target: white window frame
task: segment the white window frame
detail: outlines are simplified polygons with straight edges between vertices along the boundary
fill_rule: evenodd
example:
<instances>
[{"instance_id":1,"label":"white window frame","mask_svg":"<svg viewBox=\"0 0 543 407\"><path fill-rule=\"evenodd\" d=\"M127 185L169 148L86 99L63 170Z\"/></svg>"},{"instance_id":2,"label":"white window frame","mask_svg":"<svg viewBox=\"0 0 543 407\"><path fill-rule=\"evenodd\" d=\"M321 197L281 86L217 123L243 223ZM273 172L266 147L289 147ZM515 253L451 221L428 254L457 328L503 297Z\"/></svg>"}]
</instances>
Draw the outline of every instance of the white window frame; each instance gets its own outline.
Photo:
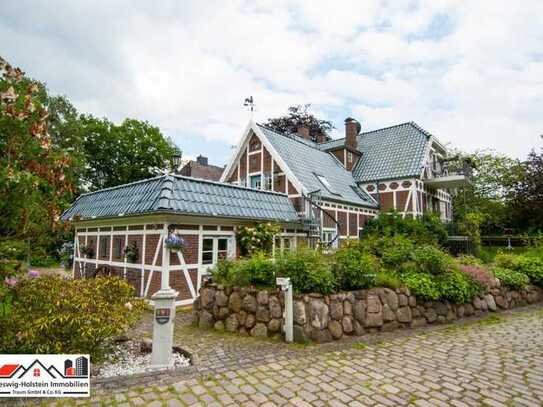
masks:
<instances>
[{"instance_id":1,"label":"white window frame","mask_svg":"<svg viewBox=\"0 0 543 407\"><path fill-rule=\"evenodd\" d=\"M202 244L200 264L208 269L214 267L218 263L219 259L219 240L224 239L227 243L226 254L225 258L230 259L234 257L234 237L230 235L217 235L209 234L202 236ZM212 246L212 250L204 250L204 242L207 238L213 241ZM210 251L212 254L212 263L204 263L204 253L209 253Z\"/></svg>"},{"instance_id":2,"label":"white window frame","mask_svg":"<svg viewBox=\"0 0 543 407\"><path fill-rule=\"evenodd\" d=\"M249 184L250 188L255 189L262 189L262 179L261 175L251 175L249 178ZM258 176L258 180L255 182L255 186L253 188L252 182L253 178L256 179L257 179Z\"/></svg>"}]
</instances>

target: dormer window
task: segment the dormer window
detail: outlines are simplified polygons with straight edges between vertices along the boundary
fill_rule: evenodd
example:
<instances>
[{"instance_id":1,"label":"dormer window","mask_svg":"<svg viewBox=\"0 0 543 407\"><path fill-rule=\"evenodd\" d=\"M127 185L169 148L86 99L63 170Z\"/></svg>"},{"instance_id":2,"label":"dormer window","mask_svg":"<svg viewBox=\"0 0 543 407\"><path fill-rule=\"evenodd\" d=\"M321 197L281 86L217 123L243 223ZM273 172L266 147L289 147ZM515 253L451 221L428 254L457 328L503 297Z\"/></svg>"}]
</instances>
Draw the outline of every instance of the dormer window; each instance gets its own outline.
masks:
<instances>
[{"instance_id":1,"label":"dormer window","mask_svg":"<svg viewBox=\"0 0 543 407\"><path fill-rule=\"evenodd\" d=\"M315 175L322 185L331 193L335 195L340 195L332 186L327 179L327 178L321 175L317 174L315 174Z\"/></svg>"}]
</instances>

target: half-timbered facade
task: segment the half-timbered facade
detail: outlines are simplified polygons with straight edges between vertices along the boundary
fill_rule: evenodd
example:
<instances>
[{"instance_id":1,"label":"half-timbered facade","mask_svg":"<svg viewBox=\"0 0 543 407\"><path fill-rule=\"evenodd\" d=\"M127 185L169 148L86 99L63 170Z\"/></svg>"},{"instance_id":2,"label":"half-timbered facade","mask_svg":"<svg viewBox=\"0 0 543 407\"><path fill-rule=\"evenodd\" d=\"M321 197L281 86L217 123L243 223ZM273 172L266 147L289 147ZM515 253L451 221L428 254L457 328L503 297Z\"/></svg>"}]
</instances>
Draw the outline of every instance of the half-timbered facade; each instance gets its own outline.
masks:
<instances>
[{"instance_id":1,"label":"half-timbered facade","mask_svg":"<svg viewBox=\"0 0 543 407\"><path fill-rule=\"evenodd\" d=\"M76 279L93 276L99 271L123 277L131 283L140 297L149 298L160 289L163 264L167 263L163 257L164 241L171 232L181 235L185 243L183 251L170 252L169 267L170 285L178 292L177 305L191 304L197 295L203 275L221 259L235 257L239 250L236 240L236 228L242 225L253 225L257 222L270 221L281 223L283 231L276 239L277 250L296 247L306 236L298 222L298 216L290 200L283 194L255 190L174 175L168 175L82 195L63 215L63 219L73 222L75 229L75 240L73 272ZM135 248L131 257L126 254L126 247Z\"/></svg>"}]
</instances>

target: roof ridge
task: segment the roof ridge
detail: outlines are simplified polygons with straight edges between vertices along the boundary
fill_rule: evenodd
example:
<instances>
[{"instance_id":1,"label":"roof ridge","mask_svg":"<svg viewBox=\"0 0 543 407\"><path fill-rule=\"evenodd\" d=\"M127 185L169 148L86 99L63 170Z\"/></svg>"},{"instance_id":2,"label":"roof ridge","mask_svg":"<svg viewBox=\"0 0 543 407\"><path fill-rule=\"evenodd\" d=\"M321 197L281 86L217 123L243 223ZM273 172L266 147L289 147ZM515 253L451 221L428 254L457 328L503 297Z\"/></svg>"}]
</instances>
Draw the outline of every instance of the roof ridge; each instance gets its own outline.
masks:
<instances>
[{"instance_id":1,"label":"roof ridge","mask_svg":"<svg viewBox=\"0 0 543 407\"><path fill-rule=\"evenodd\" d=\"M402 126L408 125L412 125L422 132L425 133L429 133L413 122L409 121L410 122L405 122L385 127L368 131L359 133L358 136L369 134L380 131ZM339 138L328 141L324 143L320 143L319 146L323 146L327 144L343 140L346 138L344 137L340 138Z\"/></svg>"},{"instance_id":2,"label":"roof ridge","mask_svg":"<svg viewBox=\"0 0 543 407\"><path fill-rule=\"evenodd\" d=\"M173 190L173 177L169 175L165 175L163 179L159 196L157 197L158 205L157 209L170 209L170 201L172 196ZM154 203L153 206L154 208Z\"/></svg>"},{"instance_id":3,"label":"roof ridge","mask_svg":"<svg viewBox=\"0 0 543 407\"><path fill-rule=\"evenodd\" d=\"M277 131L259 123L255 124L266 129L280 136L289 138L290 139L308 147L312 148L316 150L320 150L317 146L321 145L318 143L316 143L311 140L304 139L296 135L296 133L291 133L287 134L285 133L281 133ZM306 143L308 141L314 144L314 146L310 145Z\"/></svg>"},{"instance_id":4,"label":"roof ridge","mask_svg":"<svg viewBox=\"0 0 543 407\"><path fill-rule=\"evenodd\" d=\"M279 195L282 196L288 196L287 194L275 191L261 190L248 187L245 187L225 182L215 181L204 179L190 177L177 174L172 174L171 177L184 179L190 181L210 184L237 189L246 190L262 193Z\"/></svg>"},{"instance_id":5,"label":"roof ridge","mask_svg":"<svg viewBox=\"0 0 543 407\"><path fill-rule=\"evenodd\" d=\"M162 174L157 176L134 181L128 183L100 189L99 190L87 192L79 195L77 199L78 199L83 196L95 194L101 192L106 191L123 188L132 185L140 183L148 182L152 180L157 180L159 179L167 176L167 174Z\"/></svg>"}]
</instances>

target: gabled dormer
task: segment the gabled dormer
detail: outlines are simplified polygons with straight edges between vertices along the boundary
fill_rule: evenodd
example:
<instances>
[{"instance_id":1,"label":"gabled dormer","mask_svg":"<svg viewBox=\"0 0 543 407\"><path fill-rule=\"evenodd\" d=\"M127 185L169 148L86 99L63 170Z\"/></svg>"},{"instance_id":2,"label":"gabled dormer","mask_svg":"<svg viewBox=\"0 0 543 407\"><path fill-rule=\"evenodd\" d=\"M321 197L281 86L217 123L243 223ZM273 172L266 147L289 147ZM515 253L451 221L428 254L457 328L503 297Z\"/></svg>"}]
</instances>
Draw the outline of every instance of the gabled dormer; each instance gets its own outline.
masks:
<instances>
[{"instance_id":1,"label":"gabled dormer","mask_svg":"<svg viewBox=\"0 0 543 407\"><path fill-rule=\"evenodd\" d=\"M361 126L359 122L352 118L349 117L345 119L345 134L344 143L332 145L330 148L324 148L324 150L334 155L338 160L348 171L352 171L355 167L362 154L358 148L358 136L361 130Z\"/></svg>"}]
</instances>

